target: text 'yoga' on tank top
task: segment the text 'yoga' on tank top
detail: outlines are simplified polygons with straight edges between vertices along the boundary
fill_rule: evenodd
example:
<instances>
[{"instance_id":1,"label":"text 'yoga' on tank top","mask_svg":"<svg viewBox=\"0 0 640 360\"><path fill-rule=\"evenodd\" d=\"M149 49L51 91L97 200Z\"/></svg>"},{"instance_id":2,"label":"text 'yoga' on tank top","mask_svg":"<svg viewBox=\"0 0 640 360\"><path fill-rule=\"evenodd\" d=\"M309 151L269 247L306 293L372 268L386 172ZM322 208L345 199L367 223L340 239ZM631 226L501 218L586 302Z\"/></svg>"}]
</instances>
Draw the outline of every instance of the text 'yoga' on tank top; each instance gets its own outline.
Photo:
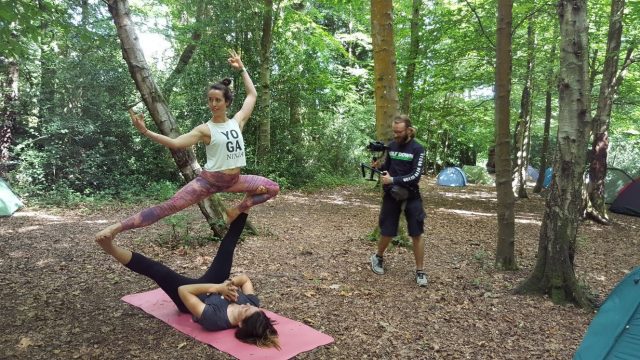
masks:
<instances>
[{"instance_id":1,"label":"text 'yoga' on tank top","mask_svg":"<svg viewBox=\"0 0 640 360\"><path fill-rule=\"evenodd\" d=\"M211 135L210 143L205 147L207 157L207 161L204 167L206 171L219 171L246 166L246 161L243 137L238 122L233 118L223 123L215 123L211 121L207 122Z\"/></svg>"}]
</instances>

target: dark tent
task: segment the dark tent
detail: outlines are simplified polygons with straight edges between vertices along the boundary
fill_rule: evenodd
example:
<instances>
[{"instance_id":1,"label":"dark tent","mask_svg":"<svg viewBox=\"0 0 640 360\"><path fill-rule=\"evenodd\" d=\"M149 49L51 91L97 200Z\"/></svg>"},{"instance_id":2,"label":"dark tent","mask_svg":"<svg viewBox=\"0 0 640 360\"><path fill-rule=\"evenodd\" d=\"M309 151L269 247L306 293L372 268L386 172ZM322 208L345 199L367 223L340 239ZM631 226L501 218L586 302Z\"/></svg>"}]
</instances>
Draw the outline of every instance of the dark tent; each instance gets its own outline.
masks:
<instances>
[{"instance_id":1,"label":"dark tent","mask_svg":"<svg viewBox=\"0 0 640 360\"><path fill-rule=\"evenodd\" d=\"M618 195L610 207L610 211L617 213L635 216L640 216L640 180L636 180L626 185L618 194Z\"/></svg>"},{"instance_id":2,"label":"dark tent","mask_svg":"<svg viewBox=\"0 0 640 360\"><path fill-rule=\"evenodd\" d=\"M633 177L626 172L622 169L617 168L613 167L608 167L606 176L605 181L605 204L612 204L620 192L625 186L634 181Z\"/></svg>"},{"instance_id":3,"label":"dark tent","mask_svg":"<svg viewBox=\"0 0 640 360\"><path fill-rule=\"evenodd\" d=\"M630 360L639 358L640 350L640 268L636 268L621 280L611 292L596 314L587 330L582 342L574 355L573 360L602 359L613 359Z\"/></svg>"}]
</instances>

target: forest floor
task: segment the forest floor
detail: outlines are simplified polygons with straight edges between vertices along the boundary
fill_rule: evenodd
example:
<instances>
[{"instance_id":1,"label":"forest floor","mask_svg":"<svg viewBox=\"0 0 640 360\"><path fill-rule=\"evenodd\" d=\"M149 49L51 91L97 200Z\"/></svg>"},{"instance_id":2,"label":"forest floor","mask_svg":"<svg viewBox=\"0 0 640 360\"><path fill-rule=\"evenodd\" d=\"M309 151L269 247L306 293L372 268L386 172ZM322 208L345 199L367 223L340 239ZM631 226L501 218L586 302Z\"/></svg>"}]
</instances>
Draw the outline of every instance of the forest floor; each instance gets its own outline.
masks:
<instances>
[{"instance_id":1,"label":"forest floor","mask_svg":"<svg viewBox=\"0 0 640 360\"><path fill-rule=\"evenodd\" d=\"M463 188L436 187L432 178L425 178L422 185L426 212L426 267L430 283L425 289L415 286L414 261L410 248L391 247L386 256L386 275L375 275L368 266L376 244L366 239L377 223L380 195L370 187L371 183L311 193L285 192L272 201L254 208L249 218L261 234L247 236L237 249L233 272L248 272L265 308L304 323L335 338L334 343L297 356L301 359L571 359L595 313L570 306L553 305L547 298L512 295L512 291L533 269L545 199L535 194L516 203L516 254L520 270L500 273L493 268L496 237L495 190L491 187L473 185ZM134 307L119 300L122 296L155 288L153 283L118 264L95 245L92 235L106 225L150 204L122 207L116 204L98 209L25 208L9 218L0 218L0 294L2 301L0 320L0 359L202 359L226 359L230 356L184 335ZM640 264L640 218L611 214L615 224L607 227L584 221L579 228L576 273L602 300L628 271ZM118 244L159 260L185 274L199 276L218 247L217 242L183 247L169 236L174 232L169 222L162 221L147 228L119 234ZM178 219L178 234L188 231L191 239L202 239L208 233L197 207L190 207Z\"/></svg>"}]
</instances>

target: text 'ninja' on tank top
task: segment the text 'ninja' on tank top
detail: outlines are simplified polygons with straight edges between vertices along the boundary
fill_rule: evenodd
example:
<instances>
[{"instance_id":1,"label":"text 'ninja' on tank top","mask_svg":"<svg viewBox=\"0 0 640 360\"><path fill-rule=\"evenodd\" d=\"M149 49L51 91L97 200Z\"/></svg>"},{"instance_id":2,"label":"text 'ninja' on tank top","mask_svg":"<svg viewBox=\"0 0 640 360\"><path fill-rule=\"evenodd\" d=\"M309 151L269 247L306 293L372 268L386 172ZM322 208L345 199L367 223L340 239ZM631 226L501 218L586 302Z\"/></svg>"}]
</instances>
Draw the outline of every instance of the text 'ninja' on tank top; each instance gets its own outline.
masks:
<instances>
[{"instance_id":1,"label":"text 'ninja' on tank top","mask_svg":"<svg viewBox=\"0 0 640 360\"><path fill-rule=\"evenodd\" d=\"M246 166L246 161L243 137L238 122L233 118L223 123L215 123L211 121L206 122L211 134L211 141L206 147L207 162L204 167L206 171L219 171Z\"/></svg>"}]
</instances>

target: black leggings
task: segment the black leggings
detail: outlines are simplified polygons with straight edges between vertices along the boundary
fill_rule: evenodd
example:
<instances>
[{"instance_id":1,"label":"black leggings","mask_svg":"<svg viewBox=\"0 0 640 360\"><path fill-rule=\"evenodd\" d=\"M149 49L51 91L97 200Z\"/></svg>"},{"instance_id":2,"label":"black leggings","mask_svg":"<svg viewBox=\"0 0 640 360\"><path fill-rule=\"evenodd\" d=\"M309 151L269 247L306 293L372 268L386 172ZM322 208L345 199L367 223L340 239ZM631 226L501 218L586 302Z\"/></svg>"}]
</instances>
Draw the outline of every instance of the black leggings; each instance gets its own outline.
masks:
<instances>
[{"instance_id":1,"label":"black leggings","mask_svg":"<svg viewBox=\"0 0 640 360\"><path fill-rule=\"evenodd\" d=\"M188 278L177 273L160 262L150 259L139 253L133 252L131 260L124 266L137 273L146 276L155 281L160 287L172 300L180 311L185 313L189 312L178 295L178 287L189 284L212 283L222 283L229 278L233 260L234 251L240 236L244 228L248 214L242 212L230 225L229 230L221 241L218 251L207 271L200 278Z\"/></svg>"}]
</instances>

